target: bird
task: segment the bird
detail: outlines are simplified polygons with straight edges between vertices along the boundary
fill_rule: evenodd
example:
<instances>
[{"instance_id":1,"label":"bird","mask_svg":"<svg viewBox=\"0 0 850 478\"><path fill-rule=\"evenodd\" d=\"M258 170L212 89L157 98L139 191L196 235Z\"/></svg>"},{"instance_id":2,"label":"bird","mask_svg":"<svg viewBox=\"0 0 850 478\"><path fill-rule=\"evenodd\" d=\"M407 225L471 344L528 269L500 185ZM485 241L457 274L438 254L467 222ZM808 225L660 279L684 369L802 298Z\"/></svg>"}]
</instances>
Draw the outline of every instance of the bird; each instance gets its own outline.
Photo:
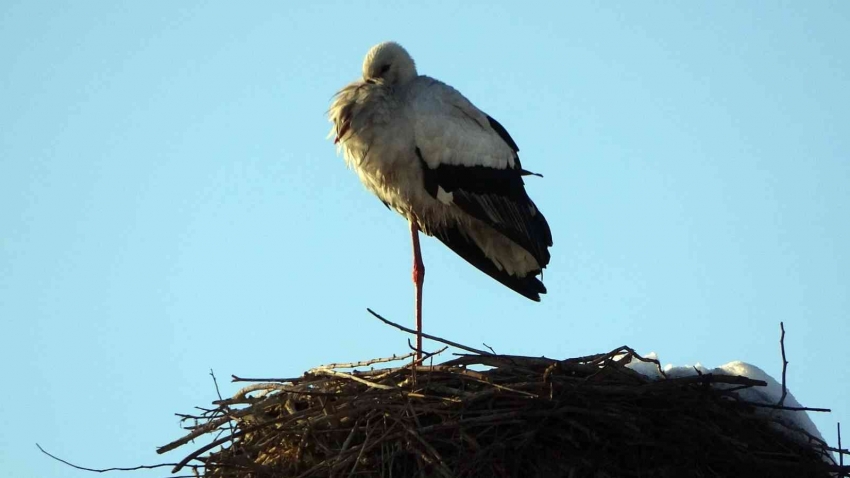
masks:
<instances>
[{"instance_id":1,"label":"bird","mask_svg":"<svg viewBox=\"0 0 850 478\"><path fill-rule=\"evenodd\" d=\"M416 348L417 360L422 358L422 293L425 271L419 240L419 232L436 238L469 263L510 289L536 302L547 290L539 277L550 261L552 234L548 223L525 190L524 177L541 175L523 169L518 154L519 148L502 124L479 109L457 90L441 81L418 73L414 60L400 44L390 41L375 45L367 53L362 65L362 77L344 87L334 95L327 114L332 125L330 135L349 168L354 170L365 187L379 198L387 208L396 211L409 222L413 252L412 276L415 288Z\"/></svg>"}]
</instances>

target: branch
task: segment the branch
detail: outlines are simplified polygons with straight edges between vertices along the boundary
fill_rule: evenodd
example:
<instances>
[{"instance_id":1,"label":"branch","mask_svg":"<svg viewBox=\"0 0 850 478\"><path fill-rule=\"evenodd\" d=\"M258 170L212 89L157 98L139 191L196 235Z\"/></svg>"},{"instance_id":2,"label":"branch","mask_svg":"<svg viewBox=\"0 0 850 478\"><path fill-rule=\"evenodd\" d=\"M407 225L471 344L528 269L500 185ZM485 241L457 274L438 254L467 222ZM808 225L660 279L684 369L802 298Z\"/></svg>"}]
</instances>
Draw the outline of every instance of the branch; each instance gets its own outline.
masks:
<instances>
[{"instance_id":1,"label":"branch","mask_svg":"<svg viewBox=\"0 0 850 478\"><path fill-rule=\"evenodd\" d=\"M767 404L747 401L745 400L740 400L741 403L745 403L749 405L757 407L774 409L790 411L805 411L831 413L833 410L826 408L802 407L792 407L781 405Z\"/></svg>"},{"instance_id":2,"label":"branch","mask_svg":"<svg viewBox=\"0 0 850 478\"><path fill-rule=\"evenodd\" d=\"M397 387L390 386L369 381L354 375L329 369L320 369L314 369L310 372L315 375L322 375L331 376L349 379L363 384L372 388L384 390L395 390Z\"/></svg>"},{"instance_id":3,"label":"branch","mask_svg":"<svg viewBox=\"0 0 850 478\"><path fill-rule=\"evenodd\" d=\"M214 383L215 389L219 400L222 400L222 397L220 391L214 371L210 368L210 376L211 376Z\"/></svg>"},{"instance_id":4,"label":"branch","mask_svg":"<svg viewBox=\"0 0 850 478\"><path fill-rule=\"evenodd\" d=\"M166 463L154 465L142 465L134 467L115 467L98 469L85 467L73 464L50 453L45 450L37 443L36 444L37 448L44 454L55 460L60 462L66 465L79 470L100 473L115 471L134 471L144 469L154 469L164 467L172 467L176 465L175 463Z\"/></svg>"},{"instance_id":5,"label":"branch","mask_svg":"<svg viewBox=\"0 0 850 478\"><path fill-rule=\"evenodd\" d=\"M465 346L442 338L423 333L422 332L421 336L430 340L432 340L470 352L481 355L494 355L489 352L484 351ZM366 310L375 317L386 324L394 327L411 334L416 335L417 332L388 320L384 318L369 308Z\"/></svg>"},{"instance_id":6,"label":"branch","mask_svg":"<svg viewBox=\"0 0 850 478\"><path fill-rule=\"evenodd\" d=\"M333 363L319 366L309 370L307 374L319 369L355 368L360 367L370 366L377 363L384 363L404 360L413 356L416 353L414 352L400 356L394 355L392 357L378 358L356 362L344 363Z\"/></svg>"},{"instance_id":7,"label":"branch","mask_svg":"<svg viewBox=\"0 0 850 478\"><path fill-rule=\"evenodd\" d=\"M302 377L296 378L248 378L240 377L235 375L231 375L231 382L273 382L290 383L294 383L302 379Z\"/></svg>"},{"instance_id":8,"label":"branch","mask_svg":"<svg viewBox=\"0 0 850 478\"><path fill-rule=\"evenodd\" d=\"M784 341L785 335L784 323L780 321L781 334L780 343L783 362L782 375L782 394L778 404L781 408L783 406L785 399L787 395L786 380L786 374L788 363L786 357Z\"/></svg>"},{"instance_id":9,"label":"branch","mask_svg":"<svg viewBox=\"0 0 850 478\"><path fill-rule=\"evenodd\" d=\"M747 377L708 373L704 373L700 375L687 376L649 382L644 385L645 387L660 388L675 387L684 384L718 384L741 385L749 387L755 387L753 386L764 387L768 385L765 381L753 379ZM724 391L722 388L717 391Z\"/></svg>"}]
</instances>

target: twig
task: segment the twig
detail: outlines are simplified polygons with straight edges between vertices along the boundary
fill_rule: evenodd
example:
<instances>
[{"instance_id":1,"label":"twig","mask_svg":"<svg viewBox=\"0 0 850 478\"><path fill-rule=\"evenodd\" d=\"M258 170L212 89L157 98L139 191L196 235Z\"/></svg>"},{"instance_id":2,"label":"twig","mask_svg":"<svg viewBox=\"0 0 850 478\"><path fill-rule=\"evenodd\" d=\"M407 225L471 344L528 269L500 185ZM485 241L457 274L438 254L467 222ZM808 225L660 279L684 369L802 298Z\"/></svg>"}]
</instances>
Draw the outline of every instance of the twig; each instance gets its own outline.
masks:
<instances>
[{"instance_id":1,"label":"twig","mask_svg":"<svg viewBox=\"0 0 850 478\"><path fill-rule=\"evenodd\" d=\"M210 369L210 374L214 383L215 389L219 400L222 400L223 398L220 392L216 377L214 373L213 369Z\"/></svg>"},{"instance_id":2,"label":"twig","mask_svg":"<svg viewBox=\"0 0 850 478\"><path fill-rule=\"evenodd\" d=\"M294 383L300 380L302 378L245 378L234 375L231 374L232 382L275 382L290 383Z\"/></svg>"},{"instance_id":3,"label":"twig","mask_svg":"<svg viewBox=\"0 0 850 478\"><path fill-rule=\"evenodd\" d=\"M539 398L538 394L523 391L513 388L497 384L490 380L479 372L477 372L470 370L459 370L454 373L467 377L467 378L493 387L499 390L512 392L532 398Z\"/></svg>"},{"instance_id":4,"label":"twig","mask_svg":"<svg viewBox=\"0 0 850 478\"><path fill-rule=\"evenodd\" d=\"M844 452L842 448L841 433L840 422L838 422L837 425L838 440L839 458L839 463L842 468L844 467L843 460Z\"/></svg>"},{"instance_id":5,"label":"twig","mask_svg":"<svg viewBox=\"0 0 850 478\"><path fill-rule=\"evenodd\" d=\"M410 338L407 339L408 348L414 351L413 353L415 354L419 349L415 346L413 344ZM422 357L417 357L417 360L421 358Z\"/></svg>"},{"instance_id":6,"label":"twig","mask_svg":"<svg viewBox=\"0 0 850 478\"><path fill-rule=\"evenodd\" d=\"M240 389L232 399L226 399L215 401L212 404L221 405L226 405L238 403L253 403L259 400L265 399L265 397L257 397L250 400L245 396L249 393L257 391L263 391L268 392L274 390L278 390L287 393L320 396L332 396L337 394L333 392L327 392L308 390L299 390L290 385L275 383L257 383Z\"/></svg>"},{"instance_id":7,"label":"twig","mask_svg":"<svg viewBox=\"0 0 850 478\"><path fill-rule=\"evenodd\" d=\"M256 429L260 429L267 424L263 424L259 426L244 428L240 431L223 438L218 439L190 454L174 466L171 473L177 473L182 468L187 466L191 467L193 465L187 465L191 460L196 459L205 452L230 441L232 441ZM158 449L157 453L161 453Z\"/></svg>"},{"instance_id":8,"label":"twig","mask_svg":"<svg viewBox=\"0 0 850 478\"><path fill-rule=\"evenodd\" d=\"M778 403L779 407L783 405L787 395L786 380L786 374L788 363L786 356L784 341L785 335L784 323L780 321L781 334L780 343L783 363L782 374L782 394L780 399Z\"/></svg>"},{"instance_id":9,"label":"twig","mask_svg":"<svg viewBox=\"0 0 850 478\"><path fill-rule=\"evenodd\" d=\"M369 376L374 380L380 380L397 373L402 370L409 369L415 374L418 368L417 365L421 365L422 362L445 351L449 347L444 347L434 352L424 352L422 359L415 359L402 367L377 370L366 372L361 372L359 376ZM428 366L428 371L432 370L432 366ZM406 358L410 355L407 355L401 358ZM369 372L378 373L373 375Z\"/></svg>"},{"instance_id":10,"label":"twig","mask_svg":"<svg viewBox=\"0 0 850 478\"><path fill-rule=\"evenodd\" d=\"M143 465L132 467L114 467L98 469L85 467L73 464L50 453L45 450L37 443L36 444L37 448L44 454L55 460L60 462L66 465L79 470L100 473L115 471L134 471L144 469L154 469L164 467L172 467L176 465L175 463L165 463L154 465Z\"/></svg>"},{"instance_id":11,"label":"twig","mask_svg":"<svg viewBox=\"0 0 850 478\"><path fill-rule=\"evenodd\" d=\"M378 363L383 363L404 360L416 354L414 352L400 356L394 355L391 357L379 358L356 362L344 363L333 363L326 365L322 365L309 370L308 373L309 373L317 369L327 369L350 368L369 366Z\"/></svg>"},{"instance_id":12,"label":"twig","mask_svg":"<svg viewBox=\"0 0 850 478\"><path fill-rule=\"evenodd\" d=\"M520 370L524 373L534 373L533 369L539 367L544 369L559 361L543 357L528 357L512 355L494 355L490 354L482 355L456 354L458 358L440 364L440 366L456 366L483 365L495 367L504 367L508 366Z\"/></svg>"},{"instance_id":13,"label":"twig","mask_svg":"<svg viewBox=\"0 0 850 478\"><path fill-rule=\"evenodd\" d=\"M411 410L415 428L400 420L396 419L394 421L403 427L406 435L415 438L425 449L431 456L427 456L422 450L418 450L415 446L411 447L413 450L418 452L418 456L430 465L432 465L443 477L451 478L453 474L446 465L442 457L439 453L432 445L422 438L421 434L417 430L421 431L425 429L418 421L416 413Z\"/></svg>"},{"instance_id":14,"label":"twig","mask_svg":"<svg viewBox=\"0 0 850 478\"><path fill-rule=\"evenodd\" d=\"M590 363L596 364L608 358L612 358L617 355L624 352L628 355L631 363L631 359L636 359L639 361L646 363L651 363L655 365L660 375L665 378L668 378L666 373L663 369L659 360L657 359L652 359L643 357L630 347L625 345L608 354L602 354Z\"/></svg>"},{"instance_id":15,"label":"twig","mask_svg":"<svg viewBox=\"0 0 850 478\"><path fill-rule=\"evenodd\" d=\"M336 461L339 461L339 457L348 449L355 434L358 430L359 425L362 419L358 417L349 434L346 439L343 443L339 451L339 454ZM368 428L369 422L367 419L366 427Z\"/></svg>"},{"instance_id":16,"label":"twig","mask_svg":"<svg viewBox=\"0 0 850 478\"><path fill-rule=\"evenodd\" d=\"M712 384L718 383L734 385L755 386L768 386L765 381L753 379L742 376L725 375L719 374L705 373L701 375L686 376L650 382L643 385L644 387L661 389L669 387L673 387L685 384L695 383Z\"/></svg>"},{"instance_id":17,"label":"twig","mask_svg":"<svg viewBox=\"0 0 850 478\"><path fill-rule=\"evenodd\" d=\"M396 422L387 430L376 441L371 444L365 442L360 445L361 449L367 451L378 444L384 443L384 440L391 435L398 423ZM315 476L313 473L320 469L332 466L327 460L323 460L296 477L297 478L304 478L308 476ZM345 463L339 463L340 465Z\"/></svg>"},{"instance_id":18,"label":"twig","mask_svg":"<svg viewBox=\"0 0 850 478\"><path fill-rule=\"evenodd\" d=\"M217 429L231 420L237 418L253 413L252 408L245 408L228 415L211 420L195 429L190 433L183 437L156 449L157 454L163 454L187 443L198 437Z\"/></svg>"},{"instance_id":19,"label":"twig","mask_svg":"<svg viewBox=\"0 0 850 478\"><path fill-rule=\"evenodd\" d=\"M373 430L370 426L371 419L367 421L366 427L367 431L365 437L361 446L360 451L348 476L348 478L353 477L358 466L367 447L371 435ZM342 450L339 452L342 453Z\"/></svg>"},{"instance_id":20,"label":"twig","mask_svg":"<svg viewBox=\"0 0 850 478\"><path fill-rule=\"evenodd\" d=\"M489 352L476 349L454 342L431 335L422 333L422 337L432 340L464 350L481 355L494 355ZM417 332L413 330L400 325L386 319L380 315L368 308L367 311L375 317L386 324L394 327L411 334L417 334Z\"/></svg>"},{"instance_id":21,"label":"twig","mask_svg":"<svg viewBox=\"0 0 850 478\"><path fill-rule=\"evenodd\" d=\"M216 377L212 368L211 367L210 372L219 401L223 400L217 381ZM228 415L230 415L231 411L230 407L226 405L221 405L219 409L224 412ZM234 423L231 421L227 423L231 433L231 435L234 431Z\"/></svg>"},{"instance_id":22,"label":"twig","mask_svg":"<svg viewBox=\"0 0 850 478\"><path fill-rule=\"evenodd\" d=\"M402 368L414 367L418 365L422 365L423 362L429 359L431 359L435 356L440 354L447 350L448 346L447 346L433 352L424 352L424 356L416 360L412 361L412 363L406 365ZM433 359L431 363L433 364ZM432 367L432 365L428 367Z\"/></svg>"},{"instance_id":23,"label":"twig","mask_svg":"<svg viewBox=\"0 0 850 478\"><path fill-rule=\"evenodd\" d=\"M290 422L297 420L308 414L309 410L302 410L297 413L277 418L251 426L242 428L241 430L226 437L216 440L192 453L179 462L172 471L172 473L178 472L182 467L187 466L191 467L194 465L187 465L191 460L196 459L202 454L207 451L230 441L234 442L239 438L247 434L275 424ZM169 444L158 448L156 453L161 454L174 448L191 440L192 433L183 438L175 441ZM331 415L324 415L314 420L314 422L329 420L335 416ZM252 408L247 408L238 412L252 412ZM355 408L344 413L352 413L359 410Z\"/></svg>"},{"instance_id":24,"label":"twig","mask_svg":"<svg viewBox=\"0 0 850 478\"><path fill-rule=\"evenodd\" d=\"M740 402L749 405L762 408L766 408L782 410L791 411L798 411L830 413L833 411L827 408L801 407L791 407L782 405L778 405L761 403L740 400Z\"/></svg>"},{"instance_id":25,"label":"twig","mask_svg":"<svg viewBox=\"0 0 850 478\"><path fill-rule=\"evenodd\" d=\"M396 387L380 384L363 379L354 375L329 369L324 369L320 368L318 369L314 369L312 373L316 375L326 375L345 378L358 382L373 388L384 390L395 390Z\"/></svg>"}]
</instances>

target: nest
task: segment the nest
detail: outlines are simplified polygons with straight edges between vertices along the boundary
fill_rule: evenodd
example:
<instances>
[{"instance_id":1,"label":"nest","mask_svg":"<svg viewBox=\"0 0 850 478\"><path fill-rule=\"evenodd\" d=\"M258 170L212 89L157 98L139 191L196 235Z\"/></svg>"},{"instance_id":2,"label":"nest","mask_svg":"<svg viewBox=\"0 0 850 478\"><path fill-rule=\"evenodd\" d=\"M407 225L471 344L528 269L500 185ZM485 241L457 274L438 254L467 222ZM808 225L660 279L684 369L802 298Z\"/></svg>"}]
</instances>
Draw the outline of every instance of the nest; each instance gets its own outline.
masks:
<instances>
[{"instance_id":1,"label":"nest","mask_svg":"<svg viewBox=\"0 0 850 478\"><path fill-rule=\"evenodd\" d=\"M761 405L741 401L733 390L765 384L749 378L706 374L673 379L651 380L625 366L633 360L644 360L626 346L608 353L565 360L490 354L479 350L433 366L433 354L417 361L408 356L318 367L295 379L233 379L239 381L256 381L231 398L213 402L218 406L197 415L182 415L191 433L159 450L165 452L206 436L212 441L188 455L173 471L187 467L207 478L242 478L358 476L408 477L629 477L850 476L850 467L834 463L829 445L814 437L790 438L785 425Z\"/></svg>"}]
</instances>

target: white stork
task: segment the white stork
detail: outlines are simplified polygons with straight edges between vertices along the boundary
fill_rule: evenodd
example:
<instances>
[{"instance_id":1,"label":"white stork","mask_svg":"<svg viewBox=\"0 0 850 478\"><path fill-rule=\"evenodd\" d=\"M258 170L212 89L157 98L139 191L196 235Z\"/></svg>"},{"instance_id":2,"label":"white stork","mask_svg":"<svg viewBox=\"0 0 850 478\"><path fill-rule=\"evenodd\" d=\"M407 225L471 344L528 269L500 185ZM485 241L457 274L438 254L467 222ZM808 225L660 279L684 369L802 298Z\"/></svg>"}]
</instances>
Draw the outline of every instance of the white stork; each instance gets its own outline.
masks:
<instances>
[{"instance_id":1,"label":"white stork","mask_svg":"<svg viewBox=\"0 0 850 478\"><path fill-rule=\"evenodd\" d=\"M413 273L417 333L417 354L421 354L421 326L422 287L425 271L420 252L418 231L436 237L465 260L509 288L536 302L547 289L537 277L550 260L551 232L547 222L525 191L523 177L532 174L521 167L517 145L501 124L477 108L455 89L435 79L418 74L413 59L403 47L391 41L371 47L363 62L361 79L349 84L335 95L329 114L333 127L331 132L348 165L356 171L364 185L388 207L397 211L409 221L414 254Z\"/></svg>"}]
</instances>

